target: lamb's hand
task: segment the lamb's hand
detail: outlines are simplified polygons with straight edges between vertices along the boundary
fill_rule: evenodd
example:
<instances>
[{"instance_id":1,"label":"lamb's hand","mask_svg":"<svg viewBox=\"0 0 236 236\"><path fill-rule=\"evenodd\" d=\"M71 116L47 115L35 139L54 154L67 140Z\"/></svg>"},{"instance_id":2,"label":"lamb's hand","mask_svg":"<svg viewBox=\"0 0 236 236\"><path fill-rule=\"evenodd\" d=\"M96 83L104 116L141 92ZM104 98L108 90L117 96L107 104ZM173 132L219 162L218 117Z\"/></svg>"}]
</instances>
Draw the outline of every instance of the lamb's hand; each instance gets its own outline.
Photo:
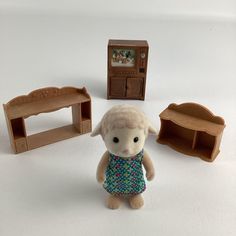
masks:
<instances>
[{"instance_id":1,"label":"lamb's hand","mask_svg":"<svg viewBox=\"0 0 236 236\"><path fill-rule=\"evenodd\" d=\"M151 160L149 156L146 151L144 151L143 162L144 167L146 171L146 177L148 181L150 181L154 178L155 174L155 170Z\"/></svg>"},{"instance_id":2,"label":"lamb's hand","mask_svg":"<svg viewBox=\"0 0 236 236\"><path fill-rule=\"evenodd\" d=\"M109 161L109 154L107 150L103 155L98 165L97 170L96 176L97 180L99 183L103 183L105 179L105 171L108 165Z\"/></svg>"},{"instance_id":3,"label":"lamb's hand","mask_svg":"<svg viewBox=\"0 0 236 236\"><path fill-rule=\"evenodd\" d=\"M97 177L96 175L97 180L99 183L103 183L105 179L105 177L103 173L97 173Z\"/></svg>"},{"instance_id":4,"label":"lamb's hand","mask_svg":"<svg viewBox=\"0 0 236 236\"><path fill-rule=\"evenodd\" d=\"M148 181L149 181L153 180L155 176L155 172L154 169L150 169L152 170L148 170L146 173L146 177Z\"/></svg>"}]
</instances>

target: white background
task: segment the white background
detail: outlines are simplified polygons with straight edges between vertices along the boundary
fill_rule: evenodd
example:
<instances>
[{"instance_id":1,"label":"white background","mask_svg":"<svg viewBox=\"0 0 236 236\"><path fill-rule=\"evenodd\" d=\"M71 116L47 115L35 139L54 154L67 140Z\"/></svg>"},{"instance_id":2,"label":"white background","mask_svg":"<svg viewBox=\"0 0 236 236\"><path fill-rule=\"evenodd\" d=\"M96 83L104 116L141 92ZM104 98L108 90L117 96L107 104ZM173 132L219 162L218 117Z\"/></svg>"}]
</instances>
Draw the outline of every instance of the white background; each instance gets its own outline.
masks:
<instances>
[{"instance_id":1,"label":"white background","mask_svg":"<svg viewBox=\"0 0 236 236\"><path fill-rule=\"evenodd\" d=\"M174 0L162 1L104 1L55 1L51 0L35 1L0 0L0 102L5 103L16 96L26 94L35 89L50 86L67 86L86 87L92 97L93 127L97 124L104 113L115 104L127 103L139 106L149 117L158 130L160 124L158 114L171 103L195 102L205 105L215 114L224 117L226 124L219 155L214 163L207 163L197 158L186 156L155 142L156 137L149 137L145 146L154 162L156 170L156 179L148 184L144 194L145 206L140 210L132 210L126 203L118 210L113 211L106 208L105 203L106 193L95 179L96 166L105 149L101 137L90 138L89 134L60 142L17 155L13 154L9 142L3 111L0 111L0 236L91 235L207 235L211 236L236 235L236 82L236 4L234 0L220 1L207 0L195 1ZM106 83L107 43L109 38L132 39L148 39L150 48L146 95L146 101L106 100ZM44 114L26 119L27 129L29 134L71 123L70 109L64 109L54 113Z\"/></svg>"}]
</instances>

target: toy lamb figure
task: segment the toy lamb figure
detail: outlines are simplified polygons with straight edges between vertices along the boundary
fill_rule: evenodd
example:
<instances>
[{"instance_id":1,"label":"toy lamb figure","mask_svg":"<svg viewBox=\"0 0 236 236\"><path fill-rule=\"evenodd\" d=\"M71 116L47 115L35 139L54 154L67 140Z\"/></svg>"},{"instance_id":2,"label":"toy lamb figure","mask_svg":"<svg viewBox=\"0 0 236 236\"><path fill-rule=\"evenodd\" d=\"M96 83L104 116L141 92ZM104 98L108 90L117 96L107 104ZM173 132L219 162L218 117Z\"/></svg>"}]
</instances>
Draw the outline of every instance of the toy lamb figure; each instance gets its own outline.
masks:
<instances>
[{"instance_id":1,"label":"toy lamb figure","mask_svg":"<svg viewBox=\"0 0 236 236\"><path fill-rule=\"evenodd\" d=\"M146 139L149 133L156 134L156 131L147 118L144 113L137 109L136 107L128 105L117 105L108 111L94 130L91 135L92 137L100 134L104 140L107 150L103 155L97 167L97 180L99 183L103 183L103 186L109 194L107 204L109 208L114 209L119 208L122 198L128 199L130 206L135 209L142 207L144 203L141 193L146 189L142 166L143 165L146 171L146 176L147 180L152 180L154 177L154 168L151 160L146 152L143 148Z\"/></svg>"}]
</instances>

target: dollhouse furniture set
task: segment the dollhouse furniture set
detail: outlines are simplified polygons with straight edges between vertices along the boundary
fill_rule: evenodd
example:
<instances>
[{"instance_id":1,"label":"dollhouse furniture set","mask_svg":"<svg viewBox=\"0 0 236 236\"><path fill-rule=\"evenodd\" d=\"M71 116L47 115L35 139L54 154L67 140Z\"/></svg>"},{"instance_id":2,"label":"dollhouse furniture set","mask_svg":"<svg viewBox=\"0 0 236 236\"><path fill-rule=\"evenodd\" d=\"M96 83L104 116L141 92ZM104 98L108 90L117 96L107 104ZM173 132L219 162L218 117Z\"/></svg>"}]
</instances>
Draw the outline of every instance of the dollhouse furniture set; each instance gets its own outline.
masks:
<instances>
[{"instance_id":1,"label":"dollhouse furniture set","mask_svg":"<svg viewBox=\"0 0 236 236\"><path fill-rule=\"evenodd\" d=\"M49 87L32 91L30 94L17 97L13 99L6 104L3 105L8 129L11 145L15 153L19 153L49 144L62 140L77 136L91 131L91 99L85 88L80 89L72 87L65 87L61 88ZM55 111L66 107L71 107L72 111L72 124L28 136L25 127L25 118L42 113Z\"/></svg>"},{"instance_id":2,"label":"dollhouse furniture set","mask_svg":"<svg viewBox=\"0 0 236 236\"><path fill-rule=\"evenodd\" d=\"M19 153L69 138L90 132L92 126L91 122L92 118L91 113L91 100L90 96L85 88L64 87L62 88L49 87L32 91L30 94L17 97L3 105L11 144L12 148L15 153ZM198 104L192 103L186 103L178 105L172 103L160 114L161 128L156 142L167 145L178 151L185 154L199 157L203 160L211 162L215 159L218 154L222 135L225 125L223 118L214 115L206 108ZM108 64L107 87L107 99L145 99L145 91L147 70L148 54L148 45L147 41L133 40L109 40L108 45ZM42 113L55 111L65 107L71 107L72 111L72 124L62 127L46 131L28 136L25 127L25 118Z\"/></svg>"}]
</instances>

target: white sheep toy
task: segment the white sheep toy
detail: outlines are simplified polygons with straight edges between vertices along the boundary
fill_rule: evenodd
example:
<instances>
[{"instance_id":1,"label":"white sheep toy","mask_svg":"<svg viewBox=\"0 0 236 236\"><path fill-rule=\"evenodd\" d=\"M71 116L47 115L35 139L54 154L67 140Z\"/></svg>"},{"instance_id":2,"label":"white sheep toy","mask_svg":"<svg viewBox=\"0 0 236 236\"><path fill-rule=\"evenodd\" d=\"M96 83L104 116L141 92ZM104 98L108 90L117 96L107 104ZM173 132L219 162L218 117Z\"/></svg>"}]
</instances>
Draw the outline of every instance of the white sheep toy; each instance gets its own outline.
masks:
<instances>
[{"instance_id":1,"label":"white sheep toy","mask_svg":"<svg viewBox=\"0 0 236 236\"><path fill-rule=\"evenodd\" d=\"M144 178L142 164L146 171L146 176L147 180L152 180L155 174L152 162L147 153L143 149L145 141L149 133L156 134L156 131L144 113L134 106L126 105L117 105L104 114L102 119L93 131L91 135L92 137L100 134L104 141L107 150L103 155L97 167L97 180L99 183L103 183L103 186L109 194L107 202L108 208L115 209L119 208L122 199L128 199L130 206L135 209L142 207L144 203L141 193L146 189L146 186Z\"/></svg>"}]
</instances>

